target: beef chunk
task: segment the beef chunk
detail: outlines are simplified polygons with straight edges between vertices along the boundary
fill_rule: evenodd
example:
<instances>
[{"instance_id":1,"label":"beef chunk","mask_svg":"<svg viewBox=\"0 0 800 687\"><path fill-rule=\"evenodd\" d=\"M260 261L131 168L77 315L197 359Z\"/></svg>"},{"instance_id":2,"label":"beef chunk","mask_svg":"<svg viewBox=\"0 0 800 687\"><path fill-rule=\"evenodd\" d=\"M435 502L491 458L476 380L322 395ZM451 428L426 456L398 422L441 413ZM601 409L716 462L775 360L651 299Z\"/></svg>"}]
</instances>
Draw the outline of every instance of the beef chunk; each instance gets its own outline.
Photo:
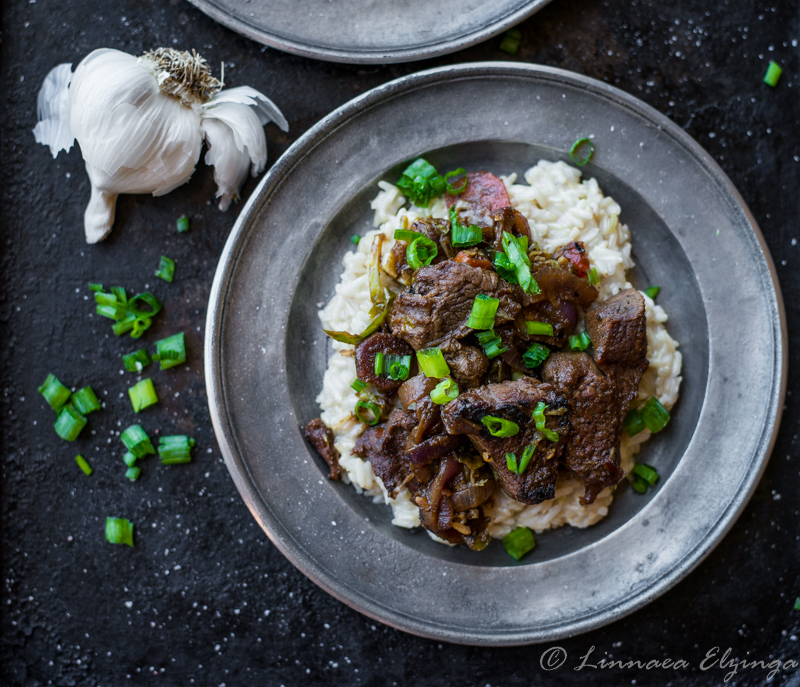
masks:
<instances>
[{"instance_id":1,"label":"beef chunk","mask_svg":"<svg viewBox=\"0 0 800 687\"><path fill-rule=\"evenodd\" d=\"M304 434L306 438L314 447L326 462L329 468L329 478L333 480L337 480L341 469L339 463L340 454L334 445L334 436L332 431L319 417L310 421L304 428Z\"/></svg>"},{"instance_id":2,"label":"beef chunk","mask_svg":"<svg viewBox=\"0 0 800 687\"><path fill-rule=\"evenodd\" d=\"M524 215L509 206L501 209L492 216L492 226L484 230L484 241L493 245L494 250L502 250L502 237L504 232L508 232L514 236L524 236L528 238L530 243L531 235L529 224Z\"/></svg>"},{"instance_id":3,"label":"beef chunk","mask_svg":"<svg viewBox=\"0 0 800 687\"><path fill-rule=\"evenodd\" d=\"M356 442L352 453L370 462L374 472L381 480L391 496L395 497L400 490L413 476L411 469L405 457L405 446L409 433L417 423L416 412L396 409L391 412L386 422L367 429Z\"/></svg>"},{"instance_id":4,"label":"beef chunk","mask_svg":"<svg viewBox=\"0 0 800 687\"><path fill-rule=\"evenodd\" d=\"M454 256L455 252L452 246L450 235L450 224L448 220L426 217L415 220L409 229L418 232L437 243L437 253L431 264L437 264ZM397 240L392 248L382 268L394 278L398 279L407 285L412 283L414 271L407 263L407 249L410 242Z\"/></svg>"},{"instance_id":5,"label":"beef chunk","mask_svg":"<svg viewBox=\"0 0 800 687\"><path fill-rule=\"evenodd\" d=\"M563 434L568 427L563 415L547 417L547 428L559 431L559 441L550 443L536 428L531 414L539 402L544 402L551 411L561 412L564 402L550 385L523 376L520 380L483 386L461 394L458 398L444 406L441 416L446 429L450 434L465 434L491 465L504 492L514 499L527 504L537 503L554 498L558 464L563 445ZM487 415L511 420L520 427L519 433L511 437L493 437L481 421ZM513 453L520 459L526 447L535 443L537 447L524 474L518 475L507 468L506 453Z\"/></svg>"},{"instance_id":6,"label":"beef chunk","mask_svg":"<svg viewBox=\"0 0 800 687\"><path fill-rule=\"evenodd\" d=\"M467 345L457 345L444 354L445 360L448 364L453 378L462 390L479 386L489 368L489 360L479 348Z\"/></svg>"},{"instance_id":7,"label":"beef chunk","mask_svg":"<svg viewBox=\"0 0 800 687\"><path fill-rule=\"evenodd\" d=\"M355 349L355 361L358 378L366 383L370 383L379 388L388 391L392 391L398 388L404 382L400 380L395 380L388 376L388 370L385 370L383 375L376 375L375 370L375 357L380 352L389 355L411 356L410 366L412 371L415 366L415 357L413 349L403 340L390 334L378 332L371 335L357 345Z\"/></svg>"},{"instance_id":8,"label":"beef chunk","mask_svg":"<svg viewBox=\"0 0 800 687\"><path fill-rule=\"evenodd\" d=\"M586 328L593 345L595 360L602 370L611 365L621 365L633 369L647 368L647 344L644 297L634 289L625 289L601 303L594 304L586 313Z\"/></svg>"}]
</instances>

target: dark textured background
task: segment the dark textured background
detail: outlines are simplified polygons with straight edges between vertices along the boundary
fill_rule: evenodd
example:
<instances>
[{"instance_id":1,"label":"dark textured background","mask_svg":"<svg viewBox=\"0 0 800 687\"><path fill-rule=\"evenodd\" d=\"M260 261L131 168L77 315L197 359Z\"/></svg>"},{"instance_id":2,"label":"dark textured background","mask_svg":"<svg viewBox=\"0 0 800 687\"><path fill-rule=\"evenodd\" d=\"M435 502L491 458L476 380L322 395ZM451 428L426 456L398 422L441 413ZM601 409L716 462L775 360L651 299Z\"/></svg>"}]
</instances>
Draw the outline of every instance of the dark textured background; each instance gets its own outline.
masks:
<instances>
[{"instance_id":1,"label":"dark textured background","mask_svg":"<svg viewBox=\"0 0 800 687\"><path fill-rule=\"evenodd\" d=\"M201 163L191 183L162 198L122 196L112 237L98 246L85 245L81 220L90 189L77 148L53 161L47 149L34 143L36 91L49 69L104 45L137 54L160 45L199 49L213 66L224 60L228 85L252 85L272 97L291 122L288 135L269 125L267 133L273 161L312 124L348 99L393 78L427 67L473 60L511 59L498 50L499 38L442 59L386 67L330 65L265 49L221 27L182 0L7 0L3 6L2 51L3 95L2 178L3 182L2 331L2 632L0 680L7 685L285 685L316 684L517 686L528 685L720 685L730 669L699 670L705 653L716 645L739 660L800 660L800 613L791 607L800 594L798 500L800 494L797 387L800 298L800 100L798 93L800 10L795 0L776 3L557 0L520 26L524 37L517 59L571 69L620 87L665 113L705 147L733 180L753 212L772 252L786 301L790 344L789 392L778 442L756 493L732 531L690 576L653 604L600 630L557 643L570 654L565 667L547 674L538 665L545 646L497 649L445 645L403 634L361 616L315 587L280 555L247 512L222 462L210 425L203 379L202 347L206 301L216 263L237 209L221 214L213 203L213 172ZM108 321L93 316L87 281L153 290L166 304L146 343L183 329L187 336L190 364L164 372L149 368L162 402L137 417L151 434L192 433L198 443L192 464L163 468L152 459L136 484L125 481L118 432L135 419L125 392L135 376L121 372L120 355L139 347L130 339L113 337ZM35 390L50 370L69 386L91 384L106 403L74 445L59 440L52 430L53 413ZM687 660L693 668L682 670L572 670L592 646L595 658ZM106 515L126 516L136 524L136 548L108 546L103 535ZM176 281L169 285L151 276L162 253L177 260ZM727 685L764 685L768 670L738 670ZM784 74L776 90L760 82L770 58L783 65ZM800 686L800 668L777 675L771 684ZM87 479L73 462L80 451L96 469ZM190 233L177 235L174 220L185 213L193 219Z\"/></svg>"}]
</instances>

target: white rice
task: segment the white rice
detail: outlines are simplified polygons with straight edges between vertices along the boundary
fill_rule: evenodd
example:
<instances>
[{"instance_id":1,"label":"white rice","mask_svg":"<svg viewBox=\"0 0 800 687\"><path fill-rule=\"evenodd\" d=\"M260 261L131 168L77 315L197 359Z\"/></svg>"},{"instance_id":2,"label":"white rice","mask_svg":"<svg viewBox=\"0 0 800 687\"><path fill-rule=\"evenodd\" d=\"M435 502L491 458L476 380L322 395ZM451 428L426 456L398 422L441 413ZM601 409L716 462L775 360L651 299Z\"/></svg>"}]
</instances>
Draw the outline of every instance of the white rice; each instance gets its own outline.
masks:
<instances>
[{"instance_id":1,"label":"white rice","mask_svg":"<svg viewBox=\"0 0 800 687\"><path fill-rule=\"evenodd\" d=\"M629 228L619 222L620 206L611 198L603 195L595 179L581 181L581 171L562 162L541 161L524 173L526 184L516 184L516 173L503 178L512 206L528 218L535 243L550 253L572 241L582 241L599 277L600 301L630 286L625 272L633 266ZM365 426L352 415L358 398L350 385L356 379L353 346L333 341L333 350L317 401L321 409L321 419L333 430L345 481L351 483L356 490L392 506L394 525L410 528L420 525L417 508L404 488L395 499L389 498L380 479L375 476L370 463L350 454ZM319 313L324 329L357 332L367 327L371 305L367 277L367 260L375 236L382 232L386 238L382 249L385 257L392 248L394 231L426 215L445 219L448 215L444 200L439 198L429 208L403 207L407 201L394 185L381 181L379 193L371 204L376 228L363 236L355 251L347 253L343 260L344 270L334 296ZM582 480L564 473L558 479L555 498L536 505L524 505L500 493L486 513L491 518L489 533L499 538L520 525L539 532L566 524L585 528L605 517L613 497L613 486L602 491L591 506L581 506L578 501L584 490ZM667 313L645 295L649 368L641 380L638 397L641 401L655 395L668 410L672 408L677 399L681 378L681 354L666 329ZM628 473L633 466L634 457L651 434L647 429L631 438L624 434L621 446L621 465ZM402 284L386 284L398 291Z\"/></svg>"}]
</instances>

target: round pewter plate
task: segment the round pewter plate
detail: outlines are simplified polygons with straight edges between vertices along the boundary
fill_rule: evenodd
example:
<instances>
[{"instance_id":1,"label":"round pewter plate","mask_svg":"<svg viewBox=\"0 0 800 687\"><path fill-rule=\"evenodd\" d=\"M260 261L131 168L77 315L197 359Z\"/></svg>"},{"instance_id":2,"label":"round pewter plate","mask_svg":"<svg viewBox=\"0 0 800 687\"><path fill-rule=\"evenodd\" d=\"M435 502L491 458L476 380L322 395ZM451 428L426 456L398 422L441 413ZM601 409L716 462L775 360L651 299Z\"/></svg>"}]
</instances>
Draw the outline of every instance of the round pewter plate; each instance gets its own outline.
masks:
<instances>
[{"instance_id":1,"label":"round pewter plate","mask_svg":"<svg viewBox=\"0 0 800 687\"><path fill-rule=\"evenodd\" d=\"M267 174L242 211L223 252L211 291L206 336L206 373L212 419L227 465L247 506L276 546L305 574L329 593L369 616L400 629L440 640L486 645L509 645L552 640L598 627L643 606L683 578L717 544L745 506L766 464L777 430L786 384L785 316L773 268L755 221L728 178L698 144L664 116L627 94L589 78L553 68L503 63L480 63L433 69L390 82L340 107L301 137ZM639 459L658 468L662 480L643 497L621 483L606 518L590 529L563 528L537 536L537 548L519 563L508 557L498 540L481 553L434 543L424 532L392 527L390 509L326 478L327 467L303 439L300 427L320 413L315 401L331 349L316 310L332 296L352 234L363 234L373 225L369 203L380 179L396 180L406 163L422 154L441 170L461 166L498 173L522 172L540 159L570 159L564 152L578 136L592 136L596 153L582 172L618 201L631 234L636 270L630 276L636 286L661 285L658 301L670 315L669 332L679 341L684 361L681 394L668 427L646 444Z\"/></svg>"},{"instance_id":2,"label":"round pewter plate","mask_svg":"<svg viewBox=\"0 0 800 687\"><path fill-rule=\"evenodd\" d=\"M478 43L498 34L524 20L546 5L550 0L461 0L456 3L439 0L420 2L413 0L271 0L189 0L197 7L216 21L251 39L286 52L333 62L380 64L421 60L457 51Z\"/></svg>"}]
</instances>

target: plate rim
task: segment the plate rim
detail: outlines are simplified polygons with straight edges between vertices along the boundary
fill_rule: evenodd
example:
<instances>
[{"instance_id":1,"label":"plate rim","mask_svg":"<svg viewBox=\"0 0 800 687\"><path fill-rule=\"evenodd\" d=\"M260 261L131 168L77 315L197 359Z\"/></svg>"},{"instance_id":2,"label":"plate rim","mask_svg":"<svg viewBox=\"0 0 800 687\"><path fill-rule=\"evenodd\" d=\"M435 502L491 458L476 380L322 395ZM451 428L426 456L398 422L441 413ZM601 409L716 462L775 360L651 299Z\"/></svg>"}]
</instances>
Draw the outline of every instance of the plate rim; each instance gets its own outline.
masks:
<instances>
[{"instance_id":1,"label":"plate rim","mask_svg":"<svg viewBox=\"0 0 800 687\"><path fill-rule=\"evenodd\" d=\"M212 424L228 469L246 505L278 549L304 574L331 595L374 620L423 637L463 644L509 646L551 641L598 628L637 610L672 588L702 562L720 542L739 517L756 489L773 449L779 430L788 377L788 345L786 314L773 260L756 221L737 189L721 168L697 142L667 117L634 96L593 78L562 69L540 65L499 62L477 62L435 68L404 76L381 85L349 101L332 112L303 134L276 162L263 178L244 206L222 251L209 296L204 353L205 376ZM653 584L619 603L612 609L602 609L573 621L560 631L539 633L493 630L491 636L478 633L453 635L444 624L435 628L395 609L390 609L354 590L343 580L331 579L294 542L267 528L270 515L259 508L260 497L249 480L246 465L234 454L235 438L229 435L227 410L222 406L221 360L219 356L219 324L223 315L223 300L242 247L250 233L249 219L281 186L283 177L322 141L333 135L342 123L367 108L433 82L443 77L497 74L498 70L504 74L552 79L606 93L617 103L625 105L674 137L707 169L745 216L763 255L772 289L770 295L778 318L772 369L773 373L767 423L762 427L757 449L743 478L746 488L738 490L727 509L699 541Z\"/></svg>"}]
</instances>

